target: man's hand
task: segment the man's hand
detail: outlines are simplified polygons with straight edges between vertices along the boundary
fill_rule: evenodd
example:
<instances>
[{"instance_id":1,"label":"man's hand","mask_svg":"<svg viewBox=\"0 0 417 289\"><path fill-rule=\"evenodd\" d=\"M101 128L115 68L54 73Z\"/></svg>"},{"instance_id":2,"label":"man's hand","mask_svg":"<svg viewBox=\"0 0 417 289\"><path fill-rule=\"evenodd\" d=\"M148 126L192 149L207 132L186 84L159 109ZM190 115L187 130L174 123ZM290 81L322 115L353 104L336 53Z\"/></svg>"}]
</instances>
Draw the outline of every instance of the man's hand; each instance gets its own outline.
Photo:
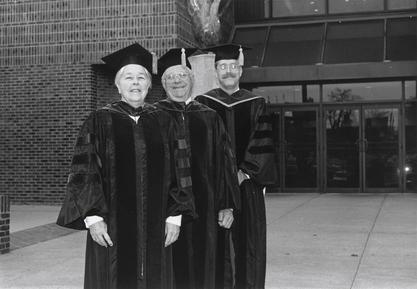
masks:
<instances>
[{"instance_id":1,"label":"man's hand","mask_svg":"<svg viewBox=\"0 0 417 289\"><path fill-rule=\"evenodd\" d=\"M175 242L178 238L180 230L180 226L170 223L166 222L165 225L165 238L166 236L165 243L165 247L169 246L170 245Z\"/></svg>"},{"instance_id":2,"label":"man's hand","mask_svg":"<svg viewBox=\"0 0 417 289\"><path fill-rule=\"evenodd\" d=\"M218 222L219 226L223 227L229 230L234 220L233 213L232 209L222 209L224 210L220 210L218 214Z\"/></svg>"},{"instance_id":3,"label":"man's hand","mask_svg":"<svg viewBox=\"0 0 417 289\"><path fill-rule=\"evenodd\" d=\"M105 222L104 221L100 221L96 223L95 223L90 226L89 231L93 240L100 245L106 247L106 248L109 246L113 246L113 243L110 237L107 232L107 226Z\"/></svg>"},{"instance_id":4,"label":"man's hand","mask_svg":"<svg viewBox=\"0 0 417 289\"><path fill-rule=\"evenodd\" d=\"M249 179L249 178L245 173L240 170L238 172L238 181L240 186L241 184L244 180Z\"/></svg>"}]
</instances>

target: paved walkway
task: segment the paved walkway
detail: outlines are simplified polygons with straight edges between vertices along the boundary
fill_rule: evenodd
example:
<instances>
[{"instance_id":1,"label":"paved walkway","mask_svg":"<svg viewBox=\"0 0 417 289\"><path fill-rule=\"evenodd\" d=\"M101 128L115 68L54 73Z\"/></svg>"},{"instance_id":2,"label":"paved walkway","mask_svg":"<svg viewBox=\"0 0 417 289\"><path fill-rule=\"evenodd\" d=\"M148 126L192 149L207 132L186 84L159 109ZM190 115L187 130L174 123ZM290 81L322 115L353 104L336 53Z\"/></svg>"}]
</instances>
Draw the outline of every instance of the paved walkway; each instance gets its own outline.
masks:
<instances>
[{"instance_id":1,"label":"paved walkway","mask_svg":"<svg viewBox=\"0 0 417 289\"><path fill-rule=\"evenodd\" d=\"M267 196L268 244L268 258L266 288L283 289L417 289L417 194L279 194ZM0 256L0 289L16 288L82 288L85 242L86 233L64 229L53 224L60 208L51 206L12 206L11 218L11 230L12 252Z\"/></svg>"}]
</instances>

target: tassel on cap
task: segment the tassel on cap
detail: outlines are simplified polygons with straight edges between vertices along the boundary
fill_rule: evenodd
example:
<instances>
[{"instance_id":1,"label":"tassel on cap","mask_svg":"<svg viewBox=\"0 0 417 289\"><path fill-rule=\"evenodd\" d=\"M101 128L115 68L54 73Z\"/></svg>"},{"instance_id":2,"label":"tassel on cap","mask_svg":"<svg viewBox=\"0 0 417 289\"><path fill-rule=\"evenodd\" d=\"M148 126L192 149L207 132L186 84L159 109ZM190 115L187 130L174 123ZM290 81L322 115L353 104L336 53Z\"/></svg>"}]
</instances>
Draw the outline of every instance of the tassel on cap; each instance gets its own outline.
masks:
<instances>
[{"instance_id":1,"label":"tassel on cap","mask_svg":"<svg viewBox=\"0 0 417 289\"><path fill-rule=\"evenodd\" d=\"M244 64L244 59L243 50L241 46L239 47L239 51L238 62L240 66L243 66Z\"/></svg>"},{"instance_id":2,"label":"tassel on cap","mask_svg":"<svg viewBox=\"0 0 417 289\"><path fill-rule=\"evenodd\" d=\"M151 52L152 56L152 72L153 74L157 74L158 73L157 60L158 62L156 54L153 52Z\"/></svg>"},{"instance_id":3,"label":"tassel on cap","mask_svg":"<svg viewBox=\"0 0 417 289\"><path fill-rule=\"evenodd\" d=\"M181 48L181 65L185 67L186 65L186 58L185 49L183 48Z\"/></svg>"}]
</instances>

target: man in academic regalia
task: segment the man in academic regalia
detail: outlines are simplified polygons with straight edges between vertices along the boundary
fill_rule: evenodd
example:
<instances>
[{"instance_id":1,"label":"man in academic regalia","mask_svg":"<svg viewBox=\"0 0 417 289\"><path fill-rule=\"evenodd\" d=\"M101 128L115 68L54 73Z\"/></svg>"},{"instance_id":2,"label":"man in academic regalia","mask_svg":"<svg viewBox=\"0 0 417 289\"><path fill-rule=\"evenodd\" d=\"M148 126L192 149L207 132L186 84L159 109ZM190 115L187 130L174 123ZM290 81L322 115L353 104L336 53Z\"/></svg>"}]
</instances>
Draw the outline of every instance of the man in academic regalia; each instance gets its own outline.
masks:
<instances>
[{"instance_id":1,"label":"man in academic regalia","mask_svg":"<svg viewBox=\"0 0 417 289\"><path fill-rule=\"evenodd\" d=\"M265 113L265 102L263 98L239 87L239 81L242 74L243 56L242 48L237 45L228 44L206 49L215 53L215 66L218 82L220 87L212 90L203 95L197 96L196 100L217 111L223 120L231 139L232 147L236 154L237 165L241 196L241 212L235 216L235 224L233 228L233 242L235 251L236 279L236 288L240 289L245 288L264 288L266 267L266 224L265 207L263 190L266 185L276 183L277 171L274 161L274 150L272 138L272 128L270 119Z\"/></svg>"},{"instance_id":2,"label":"man in academic regalia","mask_svg":"<svg viewBox=\"0 0 417 289\"><path fill-rule=\"evenodd\" d=\"M59 225L80 230L88 228L86 255L84 288L152 289L173 288L171 244L177 239L180 230L178 219L183 215L194 218L194 205L186 183L187 176L180 177L176 174L173 156L175 141L172 126L172 118L165 112L152 105L145 104L144 100L151 85L151 71L154 66L152 54L136 43L103 58L104 62L117 72L115 82L122 99L91 113L81 128L76 144L67 186L67 194L57 221Z\"/></svg>"},{"instance_id":3,"label":"man in academic regalia","mask_svg":"<svg viewBox=\"0 0 417 289\"><path fill-rule=\"evenodd\" d=\"M186 58L186 53L192 54L196 49L184 49L176 48L170 50L158 60L158 71L162 74L161 81L167 95L167 99L159 102L156 106L170 113L176 121L175 130L181 145L178 151L177 165L186 176L191 169L193 192L198 218L190 223L183 223L179 239L173 246L173 259L176 289L207 289L224 288L224 283L232 279L232 270L228 243L230 239L230 230L233 220L233 215L239 208L239 191L235 161L230 145L230 141L221 119L215 111L191 99L191 93L193 82L193 75Z\"/></svg>"}]
</instances>

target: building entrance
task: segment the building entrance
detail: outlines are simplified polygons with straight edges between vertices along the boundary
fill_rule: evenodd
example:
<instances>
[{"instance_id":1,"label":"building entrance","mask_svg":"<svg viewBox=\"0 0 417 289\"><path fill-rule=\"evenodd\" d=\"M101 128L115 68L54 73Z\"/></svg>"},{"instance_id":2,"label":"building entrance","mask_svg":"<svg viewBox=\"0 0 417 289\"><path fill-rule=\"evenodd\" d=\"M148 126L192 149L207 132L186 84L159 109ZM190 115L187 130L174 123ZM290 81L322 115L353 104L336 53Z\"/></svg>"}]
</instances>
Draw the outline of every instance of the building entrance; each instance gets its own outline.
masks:
<instances>
[{"instance_id":1,"label":"building entrance","mask_svg":"<svg viewBox=\"0 0 417 289\"><path fill-rule=\"evenodd\" d=\"M294 106L288 105L272 106L272 113L278 165L279 163L280 178L274 189L280 191L359 192L400 192L405 190L406 176L407 172L406 165L404 126L401 103L384 103L336 104L311 104L307 106Z\"/></svg>"},{"instance_id":2,"label":"building entrance","mask_svg":"<svg viewBox=\"0 0 417 289\"><path fill-rule=\"evenodd\" d=\"M331 106L324 108L323 149L323 154L325 166L324 187L325 191L332 191L349 190L361 192L378 191L399 191L401 182L400 163L400 130L399 119L400 105L369 105L349 106L345 105L341 107Z\"/></svg>"}]
</instances>

